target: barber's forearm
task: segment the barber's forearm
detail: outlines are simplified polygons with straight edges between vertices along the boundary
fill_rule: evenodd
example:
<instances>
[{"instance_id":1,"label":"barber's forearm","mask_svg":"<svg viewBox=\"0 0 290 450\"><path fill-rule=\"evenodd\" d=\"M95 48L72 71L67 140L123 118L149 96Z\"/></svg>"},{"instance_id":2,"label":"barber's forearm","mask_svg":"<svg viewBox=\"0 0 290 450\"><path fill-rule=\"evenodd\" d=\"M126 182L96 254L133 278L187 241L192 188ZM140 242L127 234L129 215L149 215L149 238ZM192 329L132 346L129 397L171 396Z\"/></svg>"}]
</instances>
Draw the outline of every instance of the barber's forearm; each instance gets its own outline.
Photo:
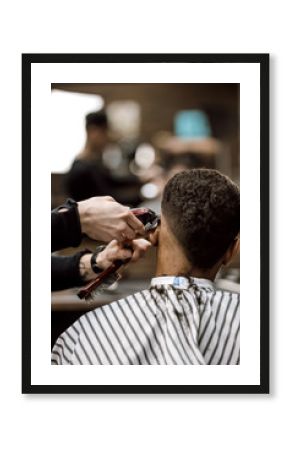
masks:
<instances>
[{"instance_id":1,"label":"barber's forearm","mask_svg":"<svg viewBox=\"0 0 290 450\"><path fill-rule=\"evenodd\" d=\"M66 289L78 286L82 286L86 282L82 278L79 271L79 261L83 253L84 252L80 252L76 254L71 256L61 256L51 255L51 290L54 291Z\"/></svg>"},{"instance_id":2,"label":"barber's forearm","mask_svg":"<svg viewBox=\"0 0 290 450\"><path fill-rule=\"evenodd\" d=\"M71 200L67 200L65 203L58 208L54 209L51 213L51 250L52 252L68 247L76 247L80 244L82 237L81 227L79 214L78 209L78 205Z\"/></svg>"}]
</instances>

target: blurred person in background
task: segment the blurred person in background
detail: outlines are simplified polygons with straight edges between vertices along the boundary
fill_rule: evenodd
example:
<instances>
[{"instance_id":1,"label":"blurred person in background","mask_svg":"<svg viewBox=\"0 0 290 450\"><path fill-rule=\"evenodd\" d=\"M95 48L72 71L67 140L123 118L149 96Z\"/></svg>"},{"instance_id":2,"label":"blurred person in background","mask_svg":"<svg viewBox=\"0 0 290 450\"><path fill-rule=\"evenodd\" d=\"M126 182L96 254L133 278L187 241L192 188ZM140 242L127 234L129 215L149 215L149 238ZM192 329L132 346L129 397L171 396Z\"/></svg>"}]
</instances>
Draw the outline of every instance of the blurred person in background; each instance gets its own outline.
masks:
<instances>
[{"instance_id":1,"label":"blurred person in background","mask_svg":"<svg viewBox=\"0 0 290 450\"><path fill-rule=\"evenodd\" d=\"M65 187L68 195L78 202L91 197L107 195L113 196L117 201L124 202L124 196L120 196L120 187L128 185L140 185L138 178L134 176L130 176L130 178L121 179L114 177L108 168L103 164L103 153L109 141L109 134L107 114L103 111L89 113L86 117L86 141L83 150L78 154L65 178Z\"/></svg>"},{"instance_id":2,"label":"blurred person in background","mask_svg":"<svg viewBox=\"0 0 290 450\"><path fill-rule=\"evenodd\" d=\"M66 189L68 193L74 200L79 201L90 197L110 194L110 186L108 186L108 176L102 162L102 154L108 141L108 124L106 114L102 112L89 113L86 117L86 141L83 149L75 159L70 170L67 175L66 180Z\"/></svg>"}]
</instances>

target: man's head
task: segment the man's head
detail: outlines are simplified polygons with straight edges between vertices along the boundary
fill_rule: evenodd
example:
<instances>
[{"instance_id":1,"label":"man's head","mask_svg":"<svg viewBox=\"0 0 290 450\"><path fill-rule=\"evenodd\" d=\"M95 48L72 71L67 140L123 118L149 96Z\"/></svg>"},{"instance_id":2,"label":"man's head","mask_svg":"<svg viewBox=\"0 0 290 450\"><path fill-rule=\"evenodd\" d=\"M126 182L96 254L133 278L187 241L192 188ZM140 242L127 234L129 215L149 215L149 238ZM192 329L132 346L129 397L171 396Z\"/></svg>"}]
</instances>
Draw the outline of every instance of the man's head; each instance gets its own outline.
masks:
<instances>
[{"instance_id":1,"label":"man's head","mask_svg":"<svg viewBox=\"0 0 290 450\"><path fill-rule=\"evenodd\" d=\"M199 269L206 270L213 268L216 264L224 262L225 255L235 247L235 241L239 233L240 225L240 199L239 188L227 177L215 170L205 169L193 169L178 173L169 180L164 190L161 207L163 220L165 220L168 231L172 235L179 245L191 266Z\"/></svg>"},{"instance_id":2,"label":"man's head","mask_svg":"<svg viewBox=\"0 0 290 450\"><path fill-rule=\"evenodd\" d=\"M87 140L89 145L93 151L102 151L107 142L108 138L107 133L108 135L108 123L106 114L102 111L97 111L99 112L94 112L87 114L86 118L86 122Z\"/></svg>"}]
</instances>

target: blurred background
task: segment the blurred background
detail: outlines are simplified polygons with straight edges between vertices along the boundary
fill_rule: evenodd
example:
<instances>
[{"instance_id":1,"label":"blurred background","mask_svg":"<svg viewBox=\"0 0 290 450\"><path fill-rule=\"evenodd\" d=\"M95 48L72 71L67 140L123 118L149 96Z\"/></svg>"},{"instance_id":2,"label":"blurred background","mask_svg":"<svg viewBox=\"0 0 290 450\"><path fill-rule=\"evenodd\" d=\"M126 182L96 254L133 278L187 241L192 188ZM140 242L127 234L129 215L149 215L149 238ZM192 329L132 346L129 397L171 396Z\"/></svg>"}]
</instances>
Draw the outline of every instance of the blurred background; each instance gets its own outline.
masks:
<instances>
[{"instance_id":1,"label":"blurred background","mask_svg":"<svg viewBox=\"0 0 290 450\"><path fill-rule=\"evenodd\" d=\"M130 207L147 206L158 212L163 188L169 178L179 171L187 168L202 167L216 168L239 184L239 84L52 84L52 109L50 129L51 149L51 208L59 206L68 196L78 201L92 196L109 195L121 203ZM123 273L123 279L110 290L101 295L97 301L86 303L78 299L75 289L52 293L52 341L83 312L147 287L155 268L155 252L153 248L142 260L128 266ZM239 291L239 257L229 267L218 275L218 284L227 289ZM85 239L80 248L95 248L96 243ZM59 254L73 254L77 249L66 249Z\"/></svg>"}]
</instances>

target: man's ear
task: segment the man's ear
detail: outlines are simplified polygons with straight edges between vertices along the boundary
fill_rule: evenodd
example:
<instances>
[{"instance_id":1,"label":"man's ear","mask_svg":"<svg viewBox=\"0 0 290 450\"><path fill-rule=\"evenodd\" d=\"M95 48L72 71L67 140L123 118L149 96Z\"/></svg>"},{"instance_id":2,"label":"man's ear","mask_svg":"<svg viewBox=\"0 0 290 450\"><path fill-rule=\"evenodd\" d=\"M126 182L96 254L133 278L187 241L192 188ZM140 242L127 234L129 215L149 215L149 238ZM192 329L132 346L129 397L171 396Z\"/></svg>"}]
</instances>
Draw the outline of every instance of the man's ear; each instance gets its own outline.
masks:
<instances>
[{"instance_id":1,"label":"man's ear","mask_svg":"<svg viewBox=\"0 0 290 450\"><path fill-rule=\"evenodd\" d=\"M237 255L240 249L240 236L238 235L235 239L230 245L228 249L224 255L222 262L223 265L228 265L233 258Z\"/></svg>"},{"instance_id":2,"label":"man's ear","mask_svg":"<svg viewBox=\"0 0 290 450\"><path fill-rule=\"evenodd\" d=\"M157 228L153 231L149 233L148 239L151 243L153 246L157 246L159 241L159 234L160 228L158 225Z\"/></svg>"}]
</instances>

